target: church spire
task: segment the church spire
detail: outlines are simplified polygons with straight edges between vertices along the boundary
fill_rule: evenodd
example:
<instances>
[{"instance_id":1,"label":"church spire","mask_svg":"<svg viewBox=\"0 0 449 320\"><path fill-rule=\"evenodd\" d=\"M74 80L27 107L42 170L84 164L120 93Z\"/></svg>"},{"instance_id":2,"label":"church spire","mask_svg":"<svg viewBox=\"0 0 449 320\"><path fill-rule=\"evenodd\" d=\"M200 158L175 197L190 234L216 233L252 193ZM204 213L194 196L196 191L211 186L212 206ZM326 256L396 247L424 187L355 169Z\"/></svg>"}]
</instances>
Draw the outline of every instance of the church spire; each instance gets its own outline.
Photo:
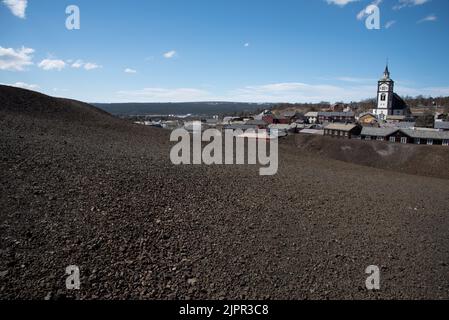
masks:
<instances>
[{"instance_id":1,"label":"church spire","mask_svg":"<svg viewBox=\"0 0 449 320\"><path fill-rule=\"evenodd\" d=\"M390 74L389 69L388 58L387 60L386 67L384 73L384 78L385 80L389 80L390 78Z\"/></svg>"}]
</instances>

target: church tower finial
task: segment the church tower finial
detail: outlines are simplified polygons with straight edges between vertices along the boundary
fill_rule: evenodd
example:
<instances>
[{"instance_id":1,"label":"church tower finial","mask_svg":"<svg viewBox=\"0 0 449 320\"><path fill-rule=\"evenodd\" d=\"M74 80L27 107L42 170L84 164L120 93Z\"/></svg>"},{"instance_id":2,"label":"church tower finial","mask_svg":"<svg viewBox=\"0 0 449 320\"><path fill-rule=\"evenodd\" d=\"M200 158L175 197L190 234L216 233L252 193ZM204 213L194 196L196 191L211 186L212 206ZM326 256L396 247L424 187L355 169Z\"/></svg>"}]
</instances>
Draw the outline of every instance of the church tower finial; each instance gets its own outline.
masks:
<instances>
[{"instance_id":1,"label":"church tower finial","mask_svg":"<svg viewBox=\"0 0 449 320\"><path fill-rule=\"evenodd\" d=\"M387 57L385 72L384 70L384 79L390 79L389 65L389 61Z\"/></svg>"}]
</instances>

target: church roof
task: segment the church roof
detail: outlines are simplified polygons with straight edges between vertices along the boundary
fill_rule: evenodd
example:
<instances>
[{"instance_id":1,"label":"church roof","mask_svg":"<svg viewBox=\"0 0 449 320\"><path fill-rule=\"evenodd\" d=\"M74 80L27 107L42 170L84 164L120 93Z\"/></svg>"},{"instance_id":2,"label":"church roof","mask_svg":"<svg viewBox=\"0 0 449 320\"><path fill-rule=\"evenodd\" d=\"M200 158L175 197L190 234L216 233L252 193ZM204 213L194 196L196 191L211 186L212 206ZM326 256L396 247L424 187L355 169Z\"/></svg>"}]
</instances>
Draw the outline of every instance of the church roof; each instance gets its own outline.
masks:
<instances>
[{"instance_id":1,"label":"church roof","mask_svg":"<svg viewBox=\"0 0 449 320\"><path fill-rule=\"evenodd\" d=\"M406 103L400 96L395 93L394 93L393 97L393 101L392 108L394 110L402 110L407 108L407 104Z\"/></svg>"}]
</instances>

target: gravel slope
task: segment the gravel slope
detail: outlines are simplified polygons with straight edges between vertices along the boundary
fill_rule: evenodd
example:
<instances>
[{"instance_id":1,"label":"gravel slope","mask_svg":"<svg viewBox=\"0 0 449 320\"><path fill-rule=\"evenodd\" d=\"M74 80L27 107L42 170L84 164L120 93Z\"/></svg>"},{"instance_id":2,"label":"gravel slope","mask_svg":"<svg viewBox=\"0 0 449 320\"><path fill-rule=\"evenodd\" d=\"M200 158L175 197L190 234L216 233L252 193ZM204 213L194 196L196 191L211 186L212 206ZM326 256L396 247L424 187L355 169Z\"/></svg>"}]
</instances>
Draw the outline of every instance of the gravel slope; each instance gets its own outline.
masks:
<instances>
[{"instance_id":1,"label":"gravel slope","mask_svg":"<svg viewBox=\"0 0 449 320\"><path fill-rule=\"evenodd\" d=\"M375 141L363 141L355 139L340 139L311 135L295 135L295 141L297 146L301 152L312 154L332 159L383 169L406 173L439 178L449 179L449 147L438 145L431 146L425 145L406 144Z\"/></svg>"},{"instance_id":2,"label":"gravel slope","mask_svg":"<svg viewBox=\"0 0 449 320\"><path fill-rule=\"evenodd\" d=\"M83 110L76 116L66 119L65 112L45 114L41 109L24 112L20 104L0 89L0 160L0 299L76 298L81 299L333 299L449 299L449 180L395 173L307 155L298 151L292 138L281 143L279 173L272 177L259 177L257 168L245 166L172 166L169 160L168 132L132 125L104 115L87 116ZM380 266L382 271L382 290L370 293L364 288L366 267L373 264ZM81 290L75 293L65 290L65 268L72 263L81 267ZM88 107L73 101L56 100L55 104L74 105ZM51 98L39 96L36 104L50 103Z\"/></svg>"}]
</instances>

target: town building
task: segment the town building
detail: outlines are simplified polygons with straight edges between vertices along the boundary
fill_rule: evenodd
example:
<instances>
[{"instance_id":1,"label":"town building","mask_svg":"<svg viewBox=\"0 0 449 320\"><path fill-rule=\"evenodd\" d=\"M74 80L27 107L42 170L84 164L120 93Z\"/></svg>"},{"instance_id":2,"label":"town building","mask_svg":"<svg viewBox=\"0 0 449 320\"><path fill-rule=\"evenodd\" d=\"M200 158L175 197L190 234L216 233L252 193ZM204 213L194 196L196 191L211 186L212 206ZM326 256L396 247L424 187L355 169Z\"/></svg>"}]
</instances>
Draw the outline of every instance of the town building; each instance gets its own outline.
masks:
<instances>
[{"instance_id":1,"label":"town building","mask_svg":"<svg viewBox=\"0 0 449 320\"><path fill-rule=\"evenodd\" d=\"M404 143L424 144L431 145L438 145L449 146L449 132L445 131L431 130L404 129L403 129L399 131L402 135L401 142Z\"/></svg>"},{"instance_id":2,"label":"town building","mask_svg":"<svg viewBox=\"0 0 449 320\"><path fill-rule=\"evenodd\" d=\"M304 115L306 119L309 124L315 124L317 122L318 118L318 112L308 112Z\"/></svg>"},{"instance_id":3,"label":"town building","mask_svg":"<svg viewBox=\"0 0 449 320\"><path fill-rule=\"evenodd\" d=\"M264 110L262 113L258 114L253 117L254 120L263 120L263 117L269 115L270 115L273 113L269 110Z\"/></svg>"},{"instance_id":4,"label":"town building","mask_svg":"<svg viewBox=\"0 0 449 320\"><path fill-rule=\"evenodd\" d=\"M317 116L318 120L318 122L322 123L329 122L339 122L343 123L350 122L355 122L355 116L354 112L318 112Z\"/></svg>"},{"instance_id":5,"label":"town building","mask_svg":"<svg viewBox=\"0 0 449 320\"><path fill-rule=\"evenodd\" d=\"M449 146L449 132L445 132L436 130L425 129L395 128L380 128L364 127L360 135L362 140L369 140L386 141L394 143L426 145L436 145Z\"/></svg>"},{"instance_id":6,"label":"town building","mask_svg":"<svg viewBox=\"0 0 449 320\"><path fill-rule=\"evenodd\" d=\"M277 130L281 132L281 131L288 132L292 132L292 133L296 132L296 124L294 123L292 124L271 124L267 127L271 130Z\"/></svg>"},{"instance_id":7,"label":"town building","mask_svg":"<svg viewBox=\"0 0 449 320\"><path fill-rule=\"evenodd\" d=\"M304 123L306 122L306 118L304 114L299 112L293 111L287 111L282 113L282 117L289 119L289 122L292 123L296 122L297 123Z\"/></svg>"},{"instance_id":8,"label":"town building","mask_svg":"<svg viewBox=\"0 0 449 320\"><path fill-rule=\"evenodd\" d=\"M383 124L382 123L382 127L391 128L397 128L399 129L404 128L415 128L416 126L416 122L412 121L403 121L405 122L391 123L388 122Z\"/></svg>"},{"instance_id":9,"label":"town building","mask_svg":"<svg viewBox=\"0 0 449 320\"><path fill-rule=\"evenodd\" d=\"M234 123L238 121L241 121L241 118L240 117L230 116L226 116L225 118L224 116L222 123L225 124L229 124Z\"/></svg>"},{"instance_id":10,"label":"town building","mask_svg":"<svg viewBox=\"0 0 449 320\"><path fill-rule=\"evenodd\" d=\"M296 115L297 114L296 111L285 111L287 112L283 112L282 115L283 117L288 119L292 122L294 122Z\"/></svg>"},{"instance_id":11,"label":"town building","mask_svg":"<svg viewBox=\"0 0 449 320\"><path fill-rule=\"evenodd\" d=\"M354 124L353 124L331 123L324 127L324 135L327 136L338 138L350 139L354 137L355 136L359 136L361 132L361 128L358 124Z\"/></svg>"},{"instance_id":12,"label":"town building","mask_svg":"<svg viewBox=\"0 0 449 320\"><path fill-rule=\"evenodd\" d=\"M367 113L362 113L359 115L358 122L363 126L373 126L378 124L378 122L376 117L374 114L366 112Z\"/></svg>"},{"instance_id":13,"label":"town building","mask_svg":"<svg viewBox=\"0 0 449 320\"><path fill-rule=\"evenodd\" d=\"M298 131L298 133L303 134L312 135L316 135L323 136L324 134L324 130L320 129L306 128Z\"/></svg>"},{"instance_id":14,"label":"town building","mask_svg":"<svg viewBox=\"0 0 449 320\"><path fill-rule=\"evenodd\" d=\"M404 115L389 115L386 117L386 121L390 123L396 123L403 122L409 120L410 120L410 118ZM412 117L411 120L414 120Z\"/></svg>"},{"instance_id":15,"label":"town building","mask_svg":"<svg viewBox=\"0 0 449 320\"><path fill-rule=\"evenodd\" d=\"M386 141L390 141L390 137L395 137L396 140L396 134L399 130L399 128L383 128L367 127L363 127L363 128L360 135L362 140L369 140Z\"/></svg>"},{"instance_id":16,"label":"town building","mask_svg":"<svg viewBox=\"0 0 449 320\"><path fill-rule=\"evenodd\" d=\"M262 120L269 124L290 124L290 120L280 115L269 114L264 116L263 116Z\"/></svg>"},{"instance_id":17,"label":"town building","mask_svg":"<svg viewBox=\"0 0 449 320\"><path fill-rule=\"evenodd\" d=\"M259 129L266 129L268 127L268 123L262 120L249 120L244 124L257 127Z\"/></svg>"}]
</instances>

